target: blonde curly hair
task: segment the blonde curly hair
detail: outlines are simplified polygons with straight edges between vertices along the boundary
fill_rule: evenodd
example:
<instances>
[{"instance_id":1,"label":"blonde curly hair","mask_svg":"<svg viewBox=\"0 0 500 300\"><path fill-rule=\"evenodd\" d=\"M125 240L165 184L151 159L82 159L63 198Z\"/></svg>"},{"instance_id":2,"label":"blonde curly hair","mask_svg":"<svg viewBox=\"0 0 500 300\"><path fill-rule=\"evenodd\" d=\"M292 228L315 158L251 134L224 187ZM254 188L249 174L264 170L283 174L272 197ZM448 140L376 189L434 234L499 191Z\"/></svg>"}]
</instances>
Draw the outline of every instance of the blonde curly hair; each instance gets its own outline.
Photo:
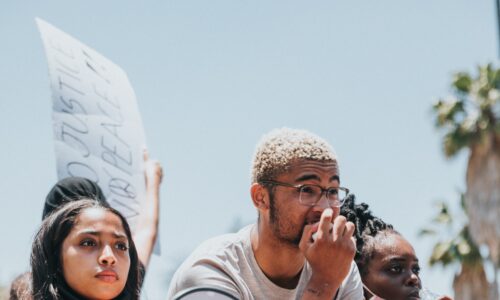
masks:
<instances>
[{"instance_id":1,"label":"blonde curly hair","mask_svg":"<svg viewBox=\"0 0 500 300\"><path fill-rule=\"evenodd\" d=\"M325 161L332 161L337 160L337 155L331 146L322 138L306 130L285 128L280 128L273 130L262 137L256 148L252 165L252 183L256 183L262 180L268 180L272 179L286 171L289 166L297 159L303 159Z\"/></svg>"}]
</instances>

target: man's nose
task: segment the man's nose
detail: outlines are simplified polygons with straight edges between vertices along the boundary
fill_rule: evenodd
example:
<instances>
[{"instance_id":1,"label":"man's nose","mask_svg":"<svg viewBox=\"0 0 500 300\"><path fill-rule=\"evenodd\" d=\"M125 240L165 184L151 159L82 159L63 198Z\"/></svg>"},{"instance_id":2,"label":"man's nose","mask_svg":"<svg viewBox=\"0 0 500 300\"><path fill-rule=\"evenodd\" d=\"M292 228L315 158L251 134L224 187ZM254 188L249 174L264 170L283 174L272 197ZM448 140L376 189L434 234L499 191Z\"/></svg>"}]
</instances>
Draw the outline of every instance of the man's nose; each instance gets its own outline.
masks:
<instances>
[{"instance_id":1,"label":"man's nose","mask_svg":"<svg viewBox=\"0 0 500 300\"><path fill-rule=\"evenodd\" d=\"M315 207L319 208L319 209L323 210L327 208L333 208L332 201L329 200L327 196L326 191L322 192L319 199L316 203Z\"/></svg>"}]
</instances>

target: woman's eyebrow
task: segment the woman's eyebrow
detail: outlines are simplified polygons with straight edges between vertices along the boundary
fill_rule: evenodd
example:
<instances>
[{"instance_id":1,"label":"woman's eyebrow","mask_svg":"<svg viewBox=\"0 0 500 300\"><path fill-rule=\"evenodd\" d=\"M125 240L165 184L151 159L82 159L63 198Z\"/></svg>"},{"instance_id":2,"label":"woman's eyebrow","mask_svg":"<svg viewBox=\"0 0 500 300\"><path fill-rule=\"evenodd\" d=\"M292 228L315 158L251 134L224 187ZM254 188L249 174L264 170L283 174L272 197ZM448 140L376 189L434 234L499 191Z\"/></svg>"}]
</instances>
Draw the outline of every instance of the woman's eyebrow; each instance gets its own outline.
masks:
<instances>
[{"instance_id":1,"label":"woman's eyebrow","mask_svg":"<svg viewBox=\"0 0 500 300\"><path fill-rule=\"evenodd\" d=\"M395 257L390 257L386 259L385 260L389 262L400 262L411 261L419 263L418 262L418 258L409 257L403 256L399 256Z\"/></svg>"},{"instance_id":2,"label":"woman's eyebrow","mask_svg":"<svg viewBox=\"0 0 500 300\"><path fill-rule=\"evenodd\" d=\"M114 232L113 235L115 238L126 239L128 240L127 236L125 234L118 232Z\"/></svg>"},{"instance_id":3,"label":"woman's eyebrow","mask_svg":"<svg viewBox=\"0 0 500 300\"><path fill-rule=\"evenodd\" d=\"M87 234L95 236L99 236L102 235L102 232L93 230L83 230L77 233L80 234ZM126 235L122 233L118 232L113 232L112 234L114 238L118 238L123 239L121 238L128 239Z\"/></svg>"},{"instance_id":4,"label":"woman's eyebrow","mask_svg":"<svg viewBox=\"0 0 500 300\"><path fill-rule=\"evenodd\" d=\"M406 259L402 257L392 257L394 258L389 258L389 262L395 262L406 261Z\"/></svg>"},{"instance_id":5,"label":"woman's eyebrow","mask_svg":"<svg viewBox=\"0 0 500 300\"><path fill-rule=\"evenodd\" d=\"M79 235L82 235L87 234L95 236L99 236L100 234L100 232L93 230L82 230L76 233Z\"/></svg>"}]
</instances>

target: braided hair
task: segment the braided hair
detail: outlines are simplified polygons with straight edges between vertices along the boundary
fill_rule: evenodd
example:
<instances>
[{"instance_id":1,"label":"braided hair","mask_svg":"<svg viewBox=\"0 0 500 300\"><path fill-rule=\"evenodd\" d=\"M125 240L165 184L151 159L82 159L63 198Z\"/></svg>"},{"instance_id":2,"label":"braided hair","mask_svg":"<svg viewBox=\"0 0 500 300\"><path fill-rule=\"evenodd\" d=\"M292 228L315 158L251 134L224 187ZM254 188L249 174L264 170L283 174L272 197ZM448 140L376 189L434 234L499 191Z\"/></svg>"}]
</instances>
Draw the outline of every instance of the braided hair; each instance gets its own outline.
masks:
<instances>
[{"instance_id":1,"label":"braided hair","mask_svg":"<svg viewBox=\"0 0 500 300\"><path fill-rule=\"evenodd\" d=\"M355 224L355 230L354 235L356 239L356 248L355 261L362 277L367 274L367 268L369 261L373 258L376 244L382 239L392 234L401 235L396 231L394 230L392 225L386 223L381 219L373 215L369 209L369 205L365 203L357 204L355 202L355 194L349 194L341 208L340 214L344 216L349 221Z\"/></svg>"}]
</instances>

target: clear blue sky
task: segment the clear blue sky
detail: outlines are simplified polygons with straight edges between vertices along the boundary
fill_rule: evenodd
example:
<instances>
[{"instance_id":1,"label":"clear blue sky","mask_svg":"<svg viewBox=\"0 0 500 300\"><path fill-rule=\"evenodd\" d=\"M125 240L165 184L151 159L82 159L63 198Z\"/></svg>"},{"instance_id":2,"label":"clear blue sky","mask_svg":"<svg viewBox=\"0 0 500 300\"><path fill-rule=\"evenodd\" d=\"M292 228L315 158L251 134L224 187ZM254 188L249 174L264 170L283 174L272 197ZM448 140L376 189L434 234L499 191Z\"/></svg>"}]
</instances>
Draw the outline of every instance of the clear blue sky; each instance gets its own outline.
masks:
<instances>
[{"instance_id":1,"label":"clear blue sky","mask_svg":"<svg viewBox=\"0 0 500 300\"><path fill-rule=\"evenodd\" d=\"M163 299L168 285L168 275L174 265L203 240L227 231L237 223L250 223L257 217L249 196L251 157L259 137L273 128L284 126L309 129L332 143L340 157L342 183L358 195L358 200L369 203L375 213L394 225L413 243L422 262L424 284L436 291L451 293L452 270L430 269L425 265L433 243L417 238L418 229L427 224L433 214L432 202L440 199L457 200L457 190L463 190L467 153L448 161L441 153L440 134L434 129L430 109L437 97L448 95L452 71L474 69L475 65L497 60L497 38L494 0L328 1L185 1L146 1L134 3L122 1L3 1L0 11L0 138L1 144L0 171L2 199L0 213L0 283L5 284L27 268L32 237L40 222L43 199L56 180L51 119L51 100L46 59L34 18L41 17L100 52L125 69L136 92L151 155L162 161L165 173L161 194L161 213L160 238L164 254L152 260L146 284L147 299Z\"/></svg>"}]
</instances>

